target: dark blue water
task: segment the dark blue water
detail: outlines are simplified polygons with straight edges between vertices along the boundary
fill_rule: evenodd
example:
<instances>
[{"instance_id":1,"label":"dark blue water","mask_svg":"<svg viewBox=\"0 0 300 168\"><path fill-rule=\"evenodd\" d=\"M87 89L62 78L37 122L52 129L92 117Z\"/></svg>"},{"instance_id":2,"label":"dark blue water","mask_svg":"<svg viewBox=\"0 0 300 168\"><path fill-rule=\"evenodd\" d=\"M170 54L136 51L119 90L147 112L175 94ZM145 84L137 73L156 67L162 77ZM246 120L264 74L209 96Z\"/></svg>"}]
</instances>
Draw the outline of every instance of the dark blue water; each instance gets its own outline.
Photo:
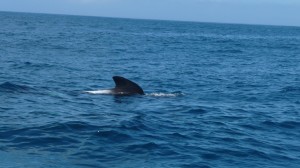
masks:
<instances>
[{"instance_id":1,"label":"dark blue water","mask_svg":"<svg viewBox=\"0 0 300 168\"><path fill-rule=\"evenodd\" d=\"M271 168L284 167L295 168L300 166L300 27L284 27L159 21L35 14L0 12L0 167L49 167L53 168L70 167L98 167L193 168L256 167ZM143 96L118 96L84 93L87 91L112 88L114 83L111 77L115 75L124 76L139 84L147 94Z\"/></svg>"}]
</instances>

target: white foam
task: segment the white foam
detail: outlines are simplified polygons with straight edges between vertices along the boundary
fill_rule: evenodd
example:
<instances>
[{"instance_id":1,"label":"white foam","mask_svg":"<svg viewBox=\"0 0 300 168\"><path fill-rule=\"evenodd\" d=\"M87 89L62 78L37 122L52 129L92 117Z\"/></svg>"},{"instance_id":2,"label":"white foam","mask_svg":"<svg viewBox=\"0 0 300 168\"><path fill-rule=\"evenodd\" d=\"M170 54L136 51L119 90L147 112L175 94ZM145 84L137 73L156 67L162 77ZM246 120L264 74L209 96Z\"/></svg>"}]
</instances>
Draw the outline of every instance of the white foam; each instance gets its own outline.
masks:
<instances>
[{"instance_id":1,"label":"white foam","mask_svg":"<svg viewBox=\"0 0 300 168\"><path fill-rule=\"evenodd\" d=\"M184 95L184 94L180 92L170 93L165 93L159 92L157 93L149 93L145 94L146 96L159 97L175 97ZM101 95L113 94L112 90L106 89L102 90L104 89L100 90L96 90L88 91L84 91L84 93L93 94L103 94ZM121 94L123 93L118 93Z\"/></svg>"},{"instance_id":2,"label":"white foam","mask_svg":"<svg viewBox=\"0 0 300 168\"><path fill-rule=\"evenodd\" d=\"M148 93L150 94L146 94L146 96L161 97L174 97L179 96L184 94L181 93Z\"/></svg>"},{"instance_id":3,"label":"white foam","mask_svg":"<svg viewBox=\"0 0 300 168\"><path fill-rule=\"evenodd\" d=\"M112 92L113 91L109 90L105 89L107 90L100 90L88 91L84 91L84 93L93 94L112 94Z\"/></svg>"}]
</instances>

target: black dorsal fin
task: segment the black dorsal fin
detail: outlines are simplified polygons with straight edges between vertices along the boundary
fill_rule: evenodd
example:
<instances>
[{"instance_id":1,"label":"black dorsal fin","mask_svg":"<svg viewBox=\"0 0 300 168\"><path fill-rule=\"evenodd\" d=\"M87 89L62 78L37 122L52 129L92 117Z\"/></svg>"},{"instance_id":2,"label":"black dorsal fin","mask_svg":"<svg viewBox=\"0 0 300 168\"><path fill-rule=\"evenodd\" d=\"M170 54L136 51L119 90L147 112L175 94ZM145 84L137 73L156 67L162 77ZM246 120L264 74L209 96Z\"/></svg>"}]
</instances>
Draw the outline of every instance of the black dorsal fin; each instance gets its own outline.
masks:
<instances>
[{"instance_id":1,"label":"black dorsal fin","mask_svg":"<svg viewBox=\"0 0 300 168\"><path fill-rule=\"evenodd\" d=\"M113 79L116 85L114 89L115 91L124 93L125 94L139 94L144 95L144 92L142 88L137 84L123 77L117 76L113 76Z\"/></svg>"}]
</instances>

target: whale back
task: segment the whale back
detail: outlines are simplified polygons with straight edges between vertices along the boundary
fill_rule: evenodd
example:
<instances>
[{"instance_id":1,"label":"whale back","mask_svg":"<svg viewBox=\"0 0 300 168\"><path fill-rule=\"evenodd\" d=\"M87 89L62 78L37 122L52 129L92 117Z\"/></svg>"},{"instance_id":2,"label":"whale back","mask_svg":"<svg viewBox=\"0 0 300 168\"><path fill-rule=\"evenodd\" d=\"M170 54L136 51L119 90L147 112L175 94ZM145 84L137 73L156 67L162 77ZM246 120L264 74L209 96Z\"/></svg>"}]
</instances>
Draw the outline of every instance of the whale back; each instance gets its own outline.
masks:
<instances>
[{"instance_id":1,"label":"whale back","mask_svg":"<svg viewBox=\"0 0 300 168\"><path fill-rule=\"evenodd\" d=\"M116 94L130 95L137 94L144 95L144 92L142 88L137 84L123 77L117 76L113 76L113 79L116 85L114 89L113 90L115 93Z\"/></svg>"}]
</instances>

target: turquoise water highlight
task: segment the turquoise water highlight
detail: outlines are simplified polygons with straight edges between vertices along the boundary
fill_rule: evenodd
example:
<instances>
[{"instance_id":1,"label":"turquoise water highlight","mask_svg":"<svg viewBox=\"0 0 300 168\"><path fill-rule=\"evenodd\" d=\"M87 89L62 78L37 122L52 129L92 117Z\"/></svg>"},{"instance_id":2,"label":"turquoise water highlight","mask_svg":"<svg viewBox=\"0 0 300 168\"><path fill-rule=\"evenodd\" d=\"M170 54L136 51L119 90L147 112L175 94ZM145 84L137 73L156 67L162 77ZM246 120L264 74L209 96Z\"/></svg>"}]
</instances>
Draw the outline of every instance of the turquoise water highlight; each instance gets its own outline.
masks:
<instances>
[{"instance_id":1,"label":"turquoise water highlight","mask_svg":"<svg viewBox=\"0 0 300 168\"><path fill-rule=\"evenodd\" d=\"M171 167L293 167L298 167L300 163L300 55L300 27L290 27L262 26L143 20L54 15L0 12L0 158L0 167ZM124 76L139 84L145 90L146 96L115 97L110 95L86 94L85 91L114 88L111 77L115 75Z\"/></svg>"}]
</instances>

